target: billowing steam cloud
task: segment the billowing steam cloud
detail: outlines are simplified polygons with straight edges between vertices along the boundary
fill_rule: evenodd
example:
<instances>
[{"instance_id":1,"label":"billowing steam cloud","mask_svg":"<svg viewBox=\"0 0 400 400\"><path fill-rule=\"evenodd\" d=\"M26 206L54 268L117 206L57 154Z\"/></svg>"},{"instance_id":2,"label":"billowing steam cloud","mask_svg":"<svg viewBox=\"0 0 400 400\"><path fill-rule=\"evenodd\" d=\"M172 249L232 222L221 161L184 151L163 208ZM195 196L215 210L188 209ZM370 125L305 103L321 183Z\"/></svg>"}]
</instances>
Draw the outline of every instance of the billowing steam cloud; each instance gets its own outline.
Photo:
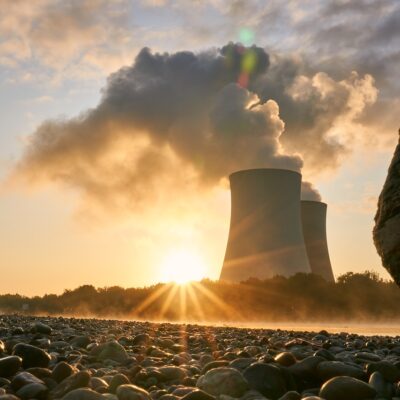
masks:
<instances>
[{"instance_id":1,"label":"billowing steam cloud","mask_svg":"<svg viewBox=\"0 0 400 400\"><path fill-rule=\"evenodd\" d=\"M310 182L304 181L302 182L301 195L302 200L317 201L322 201L320 193L316 190Z\"/></svg>"},{"instance_id":2,"label":"billowing steam cloud","mask_svg":"<svg viewBox=\"0 0 400 400\"><path fill-rule=\"evenodd\" d=\"M16 169L18 174L33 181L47 180L58 181L79 189L85 198L107 204L136 206L150 195L157 196L158 190L164 186L194 182L211 186L236 169L266 167L284 168L299 171L303 165L302 155L306 163L323 168L335 166L339 157L347 148L329 133L338 121L351 121L359 116L365 106L374 101L376 93L371 76L360 78L354 74L348 81L337 82L324 73L307 73L293 61L278 59L270 68L270 56L261 48L230 44L222 48L197 53L187 52L155 54L145 47L137 56L133 66L122 68L110 76L98 106L73 119L45 121L32 136L28 146ZM311 185L306 183L303 188L306 198L320 198Z\"/></svg>"}]
</instances>

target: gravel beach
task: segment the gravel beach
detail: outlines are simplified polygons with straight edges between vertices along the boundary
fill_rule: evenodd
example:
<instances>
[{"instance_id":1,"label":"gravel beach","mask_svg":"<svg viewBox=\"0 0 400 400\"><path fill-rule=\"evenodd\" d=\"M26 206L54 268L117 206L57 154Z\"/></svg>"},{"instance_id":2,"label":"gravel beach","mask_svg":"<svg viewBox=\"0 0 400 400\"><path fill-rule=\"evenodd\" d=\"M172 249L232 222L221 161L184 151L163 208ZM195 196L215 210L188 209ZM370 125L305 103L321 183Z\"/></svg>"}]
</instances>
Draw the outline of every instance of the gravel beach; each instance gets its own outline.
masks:
<instances>
[{"instance_id":1,"label":"gravel beach","mask_svg":"<svg viewBox=\"0 0 400 400\"><path fill-rule=\"evenodd\" d=\"M163 323L89 319L37 317L14 315L0 316L0 400L32 399L99 400L232 400L276 400L317 399L334 400L400 399L400 336L365 336L343 333L289 331L277 329L254 329Z\"/></svg>"}]
</instances>

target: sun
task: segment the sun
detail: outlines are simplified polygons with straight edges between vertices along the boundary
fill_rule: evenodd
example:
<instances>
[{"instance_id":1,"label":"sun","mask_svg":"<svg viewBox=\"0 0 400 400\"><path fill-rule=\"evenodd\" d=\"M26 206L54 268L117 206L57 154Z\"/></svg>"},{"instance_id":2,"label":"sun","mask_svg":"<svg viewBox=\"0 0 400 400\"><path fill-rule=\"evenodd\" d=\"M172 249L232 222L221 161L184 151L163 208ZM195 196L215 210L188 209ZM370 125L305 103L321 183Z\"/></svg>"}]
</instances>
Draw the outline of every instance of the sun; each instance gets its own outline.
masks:
<instances>
[{"instance_id":1,"label":"sun","mask_svg":"<svg viewBox=\"0 0 400 400\"><path fill-rule=\"evenodd\" d=\"M161 280L164 282L173 282L181 285L193 281L198 281L205 277L205 266L202 257L193 250L183 249L174 249L167 254L161 264Z\"/></svg>"}]
</instances>

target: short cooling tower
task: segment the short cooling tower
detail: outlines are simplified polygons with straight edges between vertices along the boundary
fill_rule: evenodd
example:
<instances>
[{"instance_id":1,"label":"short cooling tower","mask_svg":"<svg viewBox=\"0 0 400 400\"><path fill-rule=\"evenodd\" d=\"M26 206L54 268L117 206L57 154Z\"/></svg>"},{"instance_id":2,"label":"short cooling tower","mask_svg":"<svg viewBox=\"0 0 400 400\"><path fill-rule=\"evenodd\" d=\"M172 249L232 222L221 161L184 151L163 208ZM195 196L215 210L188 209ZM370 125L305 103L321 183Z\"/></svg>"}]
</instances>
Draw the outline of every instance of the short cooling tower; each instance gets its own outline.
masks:
<instances>
[{"instance_id":1,"label":"short cooling tower","mask_svg":"<svg viewBox=\"0 0 400 400\"><path fill-rule=\"evenodd\" d=\"M321 276L329 282L334 282L334 277L330 261L326 233L326 222L327 204L317 201L301 201L301 212L304 238L310 266L313 273Z\"/></svg>"},{"instance_id":2,"label":"short cooling tower","mask_svg":"<svg viewBox=\"0 0 400 400\"><path fill-rule=\"evenodd\" d=\"M231 217L230 228L226 252L220 279L239 282L251 277L265 279L277 275L289 276L299 272L310 273L311 271L304 242L301 220L300 203L301 175L293 171L277 169L251 169L236 172L230 175L231 197Z\"/></svg>"}]
</instances>

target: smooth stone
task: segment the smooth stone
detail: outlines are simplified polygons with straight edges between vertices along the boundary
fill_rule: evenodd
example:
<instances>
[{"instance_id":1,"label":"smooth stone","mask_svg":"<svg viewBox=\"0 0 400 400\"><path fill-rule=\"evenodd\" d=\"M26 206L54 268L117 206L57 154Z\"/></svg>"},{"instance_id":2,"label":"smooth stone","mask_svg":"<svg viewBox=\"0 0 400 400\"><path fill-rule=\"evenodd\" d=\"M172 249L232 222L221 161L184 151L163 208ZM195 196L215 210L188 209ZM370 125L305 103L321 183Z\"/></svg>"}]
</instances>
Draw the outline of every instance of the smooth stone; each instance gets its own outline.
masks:
<instances>
[{"instance_id":1,"label":"smooth stone","mask_svg":"<svg viewBox=\"0 0 400 400\"><path fill-rule=\"evenodd\" d=\"M359 352L355 354L355 358L358 360L362 360L363 361L365 360L371 362L376 362L381 361L381 357L375 354L367 352Z\"/></svg>"},{"instance_id":2,"label":"smooth stone","mask_svg":"<svg viewBox=\"0 0 400 400\"><path fill-rule=\"evenodd\" d=\"M167 393L167 394L162 395L159 399L160 400L178 400L179 398L179 397L172 394Z\"/></svg>"},{"instance_id":3,"label":"smooth stone","mask_svg":"<svg viewBox=\"0 0 400 400\"><path fill-rule=\"evenodd\" d=\"M131 344L134 346L143 345L150 343L150 337L148 334L144 333L143 334L139 334L135 336L132 340Z\"/></svg>"},{"instance_id":4,"label":"smooth stone","mask_svg":"<svg viewBox=\"0 0 400 400\"><path fill-rule=\"evenodd\" d=\"M58 384L66 378L70 376L78 370L66 362L65 361L61 361L54 367L52 371L51 376Z\"/></svg>"},{"instance_id":5,"label":"smooth stone","mask_svg":"<svg viewBox=\"0 0 400 400\"><path fill-rule=\"evenodd\" d=\"M294 391L289 391L281 397L280 396L279 400L301 400L301 396L298 392Z\"/></svg>"},{"instance_id":6,"label":"smooth stone","mask_svg":"<svg viewBox=\"0 0 400 400\"><path fill-rule=\"evenodd\" d=\"M324 383L320 391L319 396L327 400L360 400L373 399L376 395L376 390L366 383L362 381L355 378L342 376L333 378Z\"/></svg>"},{"instance_id":7,"label":"smooth stone","mask_svg":"<svg viewBox=\"0 0 400 400\"><path fill-rule=\"evenodd\" d=\"M305 397L301 400L324 400L324 399L318 396L308 396L306 397ZM339 398L338 400L340 400Z\"/></svg>"},{"instance_id":8,"label":"smooth stone","mask_svg":"<svg viewBox=\"0 0 400 400\"><path fill-rule=\"evenodd\" d=\"M63 397L62 396L62 400L100 400L104 399L103 395L99 393L88 388L80 388L72 390L68 393Z\"/></svg>"},{"instance_id":9,"label":"smooth stone","mask_svg":"<svg viewBox=\"0 0 400 400\"><path fill-rule=\"evenodd\" d=\"M165 380L169 381L172 380L177 380L179 381L183 380L186 376L186 371L178 367L174 366L165 366L159 368L159 371Z\"/></svg>"},{"instance_id":10,"label":"smooth stone","mask_svg":"<svg viewBox=\"0 0 400 400\"><path fill-rule=\"evenodd\" d=\"M0 387L6 386L10 384L10 380L3 377L0 377Z\"/></svg>"},{"instance_id":11,"label":"smooth stone","mask_svg":"<svg viewBox=\"0 0 400 400\"><path fill-rule=\"evenodd\" d=\"M393 385L390 383L386 382L384 378L381 373L376 371L377 372L373 372L369 379L369 385L375 389L377 393L378 397L386 398L391 399L393 390Z\"/></svg>"},{"instance_id":12,"label":"smooth stone","mask_svg":"<svg viewBox=\"0 0 400 400\"><path fill-rule=\"evenodd\" d=\"M114 393L115 395L117 388L121 385L126 384L130 384L130 380L129 379L126 375L120 373L113 376L109 384L109 389L110 393Z\"/></svg>"},{"instance_id":13,"label":"smooth stone","mask_svg":"<svg viewBox=\"0 0 400 400\"><path fill-rule=\"evenodd\" d=\"M22 358L22 364L23 368L27 369L33 367L40 367L47 368L51 359L50 355L46 352L38 347L23 343L19 343L14 346L13 354Z\"/></svg>"},{"instance_id":14,"label":"smooth stone","mask_svg":"<svg viewBox=\"0 0 400 400\"><path fill-rule=\"evenodd\" d=\"M233 360L229 363L229 367L235 368L241 372L245 370L248 367L255 362L256 362L256 359L252 358L238 358L234 360Z\"/></svg>"},{"instance_id":15,"label":"smooth stone","mask_svg":"<svg viewBox=\"0 0 400 400\"><path fill-rule=\"evenodd\" d=\"M209 394L202 390L197 390L194 390L187 394L182 397L181 400L215 400L215 397Z\"/></svg>"},{"instance_id":16,"label":"smooth stone","mask_svg":"<svg viewBox=\"0 0 400 400\"><path fill-rule=\"evenodd\" d=\"M51 376L51 370L50 370L47 368L35 367L33 367L26 370L26 372L28 372L40 379L42 379L47 378Z\"/></svg>"},{"instance_id":17,"label":"smooth stone","mask_svg":"<svg viewBox=\"0 0 400 400\"><path fill-rule=\"evenodd\" d=\"M14 377L11 381L10 385L14 391L17 391L22 387L29 384L34 383L38 383L43 384L44 382L40 379L28 372L21 372L14 376Z\"/></svg>"},{"instance_id":18,"label":"smooth stone","mask_svg":"<svg viewBox=\"0 0 400 400\"><path fill-rule=\"evenodd\" d=\"M322 362L326 362L326 360L319 356L309 356L293 365L288 368L291 373L296 377L304 380L308 380L313 381L317 378L316 375L316 371L318 364Z\"/></svg>"},{"instance_id":19,"label":"smooth stone","mask_svg":"<svg viewBox=\"0 0 400 400\"><path fill-rule=\"evenodd\" d=\"M187 394L191 392L196 389L192 387L179 387L173 391L172 394L179 397L182 397Z\"/></svg>"},{"instance_id":20,"label":"smooth stone","mask_svg":"<svg viewBox=\"0 0 400 400\"><path fill-rule=\"evenodd\" d=\"M131 384L122 384L124 385L120 385L117 389L116 394L119 400L151 400L149 393L145 390L135 385Z\"/></svg>"},{"instance_id":21,"label":"smooth stone","mask_svg":"<svg viewBox=\"0 0 400 400\"><path fill-rule=\"evenodd\" d=\"M109 385L108 384L105 380L100 378L101 377L91 377L89 383L89 385L92 389L97 390L98 388L103 387L108 388Z\"/></svg>"},{"instance_id":22,"label":"smooth stone","mask_svg":"<svg viewBox=\"0 0 400 400\"><path fill-rule=\"evenodd\" d=\"M86 387L89 385L90 377L89 372L85 371L80 371L70 376L65 379L54 388L51 392L52 397L57 398L61 398L71 391L75 389Z\"/></svg>"},{"instance_id":23,"label":"smooth stone","mask_svg":"<svg viewBox=\"0 0 400 400\"><path fill-rule=\"evenodd\" d=\"M336 360L334 355L329 351L326 349L320 349L314 353L314 356L319 356L324 358L328 361L334 361Z\"/></svg>"},{"instance_id":24,"label":"smooth stone","mask_svg":"<svg viewBox=\"0 0 400 400\"><path fill-rule=\"evenodd\" d=\"M103 398L103 399L108 400L118 400L118 397L114 394L108 393L104 393L102 394Z\"/></svg>"},{"instance_id":25,"label":"smooth stone","mask_svg":"<svg viewBox=\"0 0 400 400\"><path fill-rule=\"evenodd\" d=\"M8 357L1 358L0 361L0 377L10 377L14 375L21 368L22 364L22 358L18 356L6 356Z\"/></svg>"},{"instance_id":26,"label":"smooth stone","mask_svg":"<svg viewBox=\"0 0 400 400\"><path fill-rule=\"evenodd\" d=\"M386 361L378 361L380 362L372 363L368 364L366 368L368 376L369 375L370 375L374 372L380 372L386 381L394 383L400 380L400 369L398 368L394 365Z\"/></svg>"},{"instance_id":27,"label":"smooth stone","mask_svg":"<svg viewBox=\"0 0 400 400\"><path fill-rule=\"evenodd\" d=\"M44 384L38 383L31 383L24 386L17 391L16 395L20 398L24 400L31 399L45 399L47 395L48 391L48 389Z\"/></svg>"},{"instance_id":28,"label":"smooth stone","mask_svg":"<svg viewBox=\"0 0 400 400\"><path fill-rule=\"evenodd\" d=\"M212 395L217 396L224 394L233 397L241 397L246 391L248 387L247 382L241 373L234 368L224 367L217 368L210 369L205 375L200 376L197 382L197 387Z\"/></svg>"},{"instance_id":29,"label":"smooth stone","mask_svg":"<svg viewBox=\"0 0 400 400\"><path fill-rule=\"evenodd\" d=\"M126 362L129 358L129 356L123 346L122 346L116 341L112 341L105 343L101 344L91 350L90 355L96 357L98 361L111 360L121 363Z\"/></svg>"},{"instance_id":30,"label":"smooth stone","mask_svg":"<svg viewBox=\"0 0 400 400\"><path fill-rule=\"evenodd\" d=\"M284 395L287 390L285 381L280 369L274 365L261 363L255 363L247 368L243 373L243 375L248 382L250 388L259 392L268 398L275 400Z\"/></svg>"},{"instance_id":31,"label":"smooth stone","mask_svg":"<svg viewBox=\"0 0 400 400\"><path fill-rule=\"evenodd\" d=\"M69 341L69 343L70 345L77 348L86 348L91 342L91 341L90 337L86 336L77 336L73 338Z\"/></svg>"},{"instance_id":32,"label":"smooth stone","mask_svg":"<svg viewBox=\"0 0 400 400\"><path fill-rule=\"evenodd\" d=\"M32 328L32 332L37 333L45 334L46 335L50 335L52 332L52 328L46 324L45 324L41 322L37 322L33 324Z\"/></svg>"},{"instance_id":33,"label":"smooth stone","mask_svg":"<svg viewBox=\"0 0 400 400\"><path fill-rule=\"evenodd\" d=\"M228 366L229 365L229 361L227 360L213 360L205 365L202 369L201 371L201 375L207 374L206 373L210 370L216 368Z\"/></svg>"},{"instance_id":34,"label":"smooth stone","mask_svg":"<svg viewBox=\"0 0 400 400\"><path fill-rule=\"evenodd\" d=\"M276 363L285 367L288 367L292 365L296 364L296 359L292 353L288 352L281 352L283 353L279 353L274 359Z\"/></svg>"},{"instance_id":35,"label":"smooth stone","mask_svg":"<svg viewBox=\"0 0 400 400\"><path fill-rule=\"evenodd\" d=\"M350 365L344 363L339 361L323 361L317 365L316 372L318 376L322 381L326 381L334 377L339 376L348 376L362 380L365 378L365 372L360 368Z\"/></svg>"},{"instance_id":36,"label":"smooth stone","mask_svg":"<svg viewBox=\"0 0 400 400\"><path fill-rule=\"evenodd\" d=\"M213 361L214 361L214 357L212 355L208 354L204 354L200 357L199 362L202 367L203 367L207 364Z\"/></svg>"}]
</instances>

